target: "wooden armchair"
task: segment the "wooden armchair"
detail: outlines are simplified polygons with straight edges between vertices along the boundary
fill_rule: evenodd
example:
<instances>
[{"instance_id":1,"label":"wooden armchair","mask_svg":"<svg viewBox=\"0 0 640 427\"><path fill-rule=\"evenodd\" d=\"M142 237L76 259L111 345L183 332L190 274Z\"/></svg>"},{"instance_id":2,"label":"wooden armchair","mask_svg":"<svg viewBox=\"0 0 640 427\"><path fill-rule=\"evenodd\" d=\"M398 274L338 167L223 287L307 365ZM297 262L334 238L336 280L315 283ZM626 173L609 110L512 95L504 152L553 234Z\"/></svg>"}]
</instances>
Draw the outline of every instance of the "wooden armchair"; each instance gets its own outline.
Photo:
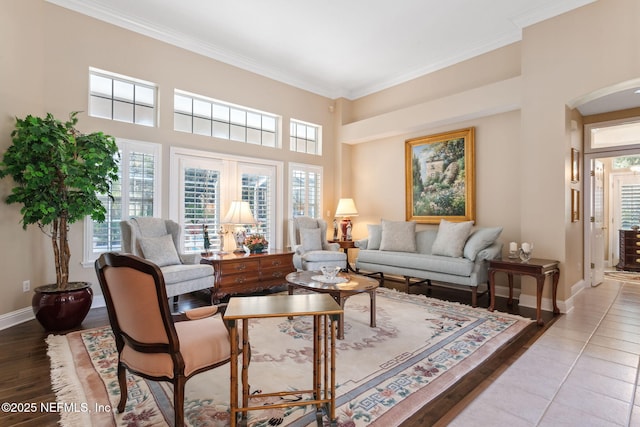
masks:
<instances>
[{"instance_id":1,"label":"wooden armchair","mask_svg":"<svg viewBox=\"0 0 640 427\"><path fill-rule=\"evenodd\" d=\"M209 306L187 311L180 317L189 321L176 321L170 312L164 280L161 270L154 264L137 256L129 254L105 253L94 264L106 303L112 330L114 334L119 357L117 373L121 396L117 409L121 413L125 407L127 399L126 369L140 376L157 381L171 381L174 387L175 426L184 426L184 391L186 381L194 375L221 365L230 360L231 351L229 334L221 315L213 315L220 311L217 306Z\"/></svg>"}]
</instances>

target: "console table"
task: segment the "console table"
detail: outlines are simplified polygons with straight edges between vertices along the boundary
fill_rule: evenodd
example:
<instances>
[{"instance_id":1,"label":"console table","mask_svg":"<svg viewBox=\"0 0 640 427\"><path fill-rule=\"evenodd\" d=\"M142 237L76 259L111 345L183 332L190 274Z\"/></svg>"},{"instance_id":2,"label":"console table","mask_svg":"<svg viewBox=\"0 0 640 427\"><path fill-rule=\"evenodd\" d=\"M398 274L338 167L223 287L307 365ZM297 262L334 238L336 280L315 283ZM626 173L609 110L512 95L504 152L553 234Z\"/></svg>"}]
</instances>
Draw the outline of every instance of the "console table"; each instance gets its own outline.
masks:
<instances>
[{"instance_id":1,"label":"console table","mask_svg":"<svg viewBox=\"0 0 640 427\"><path fill-rule=\"evenodd\" d=\"M547 276L552 276L552 290L553 310L554 314L558 314L559 310L557 306L556 297L560 272L559 267L559 261L543 259L533 258L525 262L518 259L499 259L489 260L488 274L490 294L490 302L489 311L493 311L495 304L495 274L502 271L508 275L509 289L508 305L512 304L513 298L513 275L527 275L536 278L537 283L536 300L536 312L538 325L544 325L541 314L541 301L544 284Z\"/></svg>"},{"instance_id":2,"label":"console table","mask_svg":"<svg viewBox=\"0 0 640 427\"><path fill-rule=\"evenodd\" d=\"M621 229L619 232L619 262L616 266L616 270L620 270L636 272L640 272L640 231L634 230Z\"/></svg>"},{"instance_id":3,"label":"console table","mask_svg":"<svg viewBox=\"0 0 640 427\"><path fill-rule=\"evenodd\" d=\"M268 289L274 286L286 284L285 276L289 273L295 271L292 260L293 252L273 249L267 252L254 254L234 253L215 254L209 257L203 257L200 262L204 264L211 264L214 268L214 290L212 299L216 304L223 296L237 294L244 294Z\"/></svg>"}]
</instances>

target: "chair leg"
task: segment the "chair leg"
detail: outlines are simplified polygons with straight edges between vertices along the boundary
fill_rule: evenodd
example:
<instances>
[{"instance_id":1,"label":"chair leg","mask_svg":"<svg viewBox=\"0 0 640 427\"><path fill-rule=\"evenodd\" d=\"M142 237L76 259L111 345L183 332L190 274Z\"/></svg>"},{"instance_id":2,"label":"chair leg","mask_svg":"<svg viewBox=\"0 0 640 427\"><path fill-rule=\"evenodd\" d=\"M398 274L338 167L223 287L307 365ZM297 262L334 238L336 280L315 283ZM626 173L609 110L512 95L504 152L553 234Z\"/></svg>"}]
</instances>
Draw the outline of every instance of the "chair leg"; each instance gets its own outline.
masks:
<instances>
[{"instance_id":1,"label":"chair leg","mask_svg":"<svg viewBox=\"0 0 640 427\"><path fill-rule=\"evenodd\" d=\"M174 381L174 413L175 417L174 422L175 427L184 427L184 395L186 379L183 375L179 375Z\"/></svg>"},{"instance_id":2,"label":"chair leg","mask_svg":"<svg viewBox=\"0 0 640 427\"><path fill-rule=\"evenodd\" d=\"M179 301L179 296L177 295L173 297L173 302L174 306L177 306Z\"/></svg>"},{"instance_id":3,"label":"chair leg","mask_svg":"<svg viewBox=\"0 0 640 427\"><path fill-rule=\"evenodd\" d=\"M125 406L127 401L128 391L127 393L126 373L126 369L122 363L118 363L117 370L117 374L119 386L121 396L117 407L118 413L124 412Z\"/></svg>"}]
</instances>

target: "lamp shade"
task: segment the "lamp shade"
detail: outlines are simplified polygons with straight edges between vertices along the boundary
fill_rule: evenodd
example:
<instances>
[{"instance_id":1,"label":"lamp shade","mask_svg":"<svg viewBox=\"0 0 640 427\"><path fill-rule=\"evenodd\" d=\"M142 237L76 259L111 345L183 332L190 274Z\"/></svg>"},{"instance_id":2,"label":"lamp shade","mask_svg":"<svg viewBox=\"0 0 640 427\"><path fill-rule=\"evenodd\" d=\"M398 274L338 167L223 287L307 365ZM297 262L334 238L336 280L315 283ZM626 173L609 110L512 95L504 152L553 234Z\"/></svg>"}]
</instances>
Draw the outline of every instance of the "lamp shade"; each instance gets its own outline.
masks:
<instances>
[{"instance_id":1,"label":"lamp shade","mask_svg":"<svg viewBox=\"0 0 640 427\"><path fill-rule=\"evenodd\" d=\"M339 200L338 205L336 211L336 216L341 217L345 217L358 216L358 212L355 205L353 199L349 198L344 198Z\"/></svg>"},{"instance_id":2,"label":"lamp shade","mask_svg":"<svg viewBox=\"0 0 640 427\"><path fill-rule=\"evenodd\" d=\"M256 224L256 221L251 211L249 203L245 201L233 201L225 217L223 218L222 223L227 224Z\"/></svg>"}]
</instances>

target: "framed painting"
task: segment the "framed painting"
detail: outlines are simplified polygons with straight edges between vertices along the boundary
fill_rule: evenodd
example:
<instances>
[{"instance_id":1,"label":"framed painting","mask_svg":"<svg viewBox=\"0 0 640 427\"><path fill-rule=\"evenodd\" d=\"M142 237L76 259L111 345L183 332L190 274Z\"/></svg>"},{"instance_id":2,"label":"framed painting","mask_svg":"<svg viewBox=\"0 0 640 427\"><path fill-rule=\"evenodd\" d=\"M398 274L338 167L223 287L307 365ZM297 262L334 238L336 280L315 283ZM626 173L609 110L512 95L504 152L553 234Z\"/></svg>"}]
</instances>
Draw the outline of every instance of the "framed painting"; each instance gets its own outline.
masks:
<instances>
[{"instance_id":1,"label":"framed painting","mask_svg":"<svg viewBox=\"0 0 640 427\"><path fill-rule=\"evenodd\" d=\"M572 222L576 222L580 220L580 191L575 189L571 189L571 220Z\"/></svg>"},{"instance_id":2,"label":"framed painting","mask_svg":"<svg viewBox=\"0 0 640 427\"><path fill-rule=\"evenodd\" d=\"M411 139L405 142L406 194L406 220L437 225L442 218L453 222L475 220L475 166L474 141L475 127Z\"/></svg>"},{"instance_id":3,"label":"framed painting","mask_svg":"<svg viewBox=\"0 0 640 427\"><path fill-rule=\"evenodd\" d=\"M579 166L580 166L579 152L577 149L573 148L571 150L571 183L575 183L579 182L580 178L580 170Z\"/></svg>"}]
</instances>

